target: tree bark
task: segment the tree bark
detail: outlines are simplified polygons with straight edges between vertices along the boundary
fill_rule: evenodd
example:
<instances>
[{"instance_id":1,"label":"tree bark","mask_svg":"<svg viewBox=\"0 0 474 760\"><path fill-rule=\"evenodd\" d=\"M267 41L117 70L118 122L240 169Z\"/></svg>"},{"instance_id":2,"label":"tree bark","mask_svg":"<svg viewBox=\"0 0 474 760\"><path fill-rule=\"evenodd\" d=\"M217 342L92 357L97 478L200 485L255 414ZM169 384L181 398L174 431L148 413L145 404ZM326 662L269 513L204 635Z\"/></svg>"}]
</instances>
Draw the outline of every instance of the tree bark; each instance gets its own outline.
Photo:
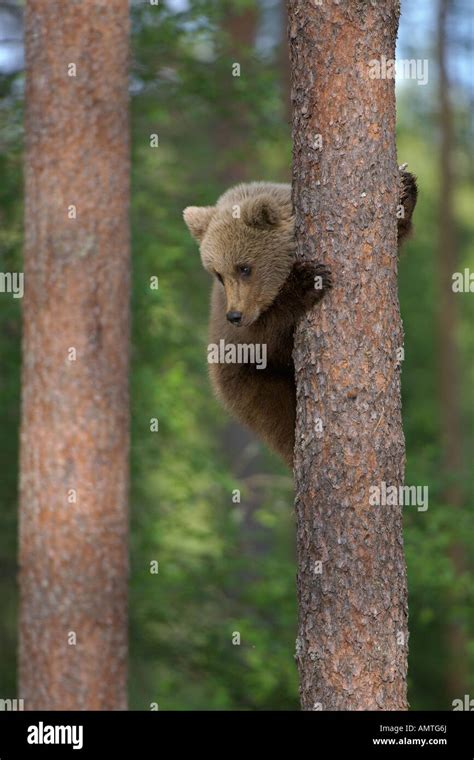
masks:
<instances>
[{"instance_id":1,"label":"tree bark","mask_svg":"<svg viewBox=\"0 0 474 760\"><path fill-rule=\"evenodd\" d=\"M440 284L439 317L439 364L440 382L439 386L442 436L442 465L445 482L443 497L452 511L452 518L462 508L463 496L459 483L462 470L462 439L460 397L459 356L456 337L458 321L457 296L452 289L452 275L458 268L454 213L453 209L454 191L453 152L453 116L449 93L449 81L447 63L447 19L451 4L450 0L439 0L437 26L437 53L439 69L439 118L441 142L440 147L440 184L438 219L439 225L439 262ZM447 689L450 700L461 697L468 689L466 677L468 671L467 652L468 643L461 624L454 619L448 622L447 636L449 663L447 677ZM464 548L456 541L450 548L450 554L456 574L461 575L465 568ZM449 603L456 604L456 590Z\"/></svg>"},{"instance_id":2,"label":"tree bark","mask_svg":"<svg viewBox=\"0 0 474 760\"><path fill-rule=\"evenodd\" d=\"M402 485L404 474L404 441L401 416L399 350L403 344L397 286L397 229L398 177L395 142L395 99L393 78L370 79L369 61L394 58L398 20L398 2L309 4L303 0L289 0L289 29L292 75L293 127L293 195L296 217L297 256L301 259L322 261L332 269L334 288L297 327L294 352L297 387L297 416L295 457L299 622L297 651L302 709L345 710L406 710L407 634L406 584L401 506L370 506L371 487ZM316 136L322 135L322 149L318 150Z\"/></svg>"},{"instance_id":3,"label":"tree bark","mask_svg":"<svg viewBox=\"0 0 474 760\"><path fill-rule=\"evenodd\" d=\"M109 710L126 708L128 475L129 418L128 397L129 260L128 0L68 2L60 0L27 0L25 24L26 57L25 276L20 483L20 694L28 710Z\"/></svg>"}]
</instances>

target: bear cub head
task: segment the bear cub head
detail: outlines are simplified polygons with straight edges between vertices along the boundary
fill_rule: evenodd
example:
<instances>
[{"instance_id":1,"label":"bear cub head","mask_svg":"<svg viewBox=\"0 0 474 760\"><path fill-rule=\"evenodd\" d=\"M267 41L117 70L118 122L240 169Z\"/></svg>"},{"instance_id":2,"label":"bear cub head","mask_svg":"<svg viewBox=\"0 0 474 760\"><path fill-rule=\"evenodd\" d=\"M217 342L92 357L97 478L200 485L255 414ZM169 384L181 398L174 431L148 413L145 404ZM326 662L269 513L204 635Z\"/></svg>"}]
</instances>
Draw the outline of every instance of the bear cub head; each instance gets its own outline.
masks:
<instances>
[{"instance_id":1,"label":"bear cub head","mask_svg":"<svg viewBox=\"0 0 474 760\"><path fill-rule=\"evenodd\" d=\"M250 326L270 307L288 277L295 259L294 224L290 185L276 183L254 182L235 186L222 195L214 206L185 208L183 215L190 232L200 245L200 253L203 266L217 280L225 295L227 321L236 326Z\"/></svg>"}]
</instances>

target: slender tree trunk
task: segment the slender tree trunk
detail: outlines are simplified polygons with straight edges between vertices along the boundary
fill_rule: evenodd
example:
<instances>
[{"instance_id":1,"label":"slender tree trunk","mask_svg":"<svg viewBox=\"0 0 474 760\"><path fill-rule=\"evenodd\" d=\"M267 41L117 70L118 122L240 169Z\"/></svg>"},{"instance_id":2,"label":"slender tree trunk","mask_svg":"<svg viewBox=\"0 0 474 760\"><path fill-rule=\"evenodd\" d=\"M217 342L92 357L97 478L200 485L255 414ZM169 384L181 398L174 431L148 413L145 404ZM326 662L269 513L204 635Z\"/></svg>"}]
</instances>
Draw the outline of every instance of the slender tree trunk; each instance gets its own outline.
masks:
<instances>
[{"instance_id":1,"label":"slender tree trunk","mask_svg":"<svg viewBox=\"0 0 474 760\"><path fill-rule=\"evenodd\" d=\"M233 76L233 65L240 64L240 77L249 83L252 76L252 54L254 46L258 19L257 6L253 3L242 8L233 0L226 0L222 7L221 28L224 35L222 49L223 67L219 69L221 90L215 133L215 142L217 150L217 176L222 183L230 186L249 179L249 171L253 172L252 147L248 139L249 123L249 112L238 97L232 97L232 90L238 78Z\"/></svg>"},{"instance_id":2,"label":"slender tree trunk","mask_svg":"<svg viewBox=\"0 0 474 760\"><path fill-rule=\"evenodd\" d=\"M462 507L462 493L459 485L462 466L462 447L460 395L459 359L456 337L458 318L456 295L452 289L452 276L458 267L453 206L454 190L453 159L453 117L449 93L449 82L447 66L447 18L451 4L450 0L439 0L437 45L439 72L439 114L441 141L440 149L439 241L440 302L439 307L439 340L440 402L442 433L442 465L446 483L444 498L454 513ZM448 623L448 635L449 661L447 683L448 696L450 700L463 696L467 690L466 675L468 670L466 637L459 622L453 620ZM450 552L455 571L460 575L463 571L464 565L463 548L456 542L451 548ZM454 597L450 604L457 603Z\"/></svg>"},{"instance_id":3,"label":"slender tree trunk","mask_svg":"<svg viewBox=\"0 0 474 760\"><path fill-rule=\"evenodd\" d=\"M397 293L397 244L396 211L398 195L395 131L394 79L369 77L371 59L394 59L398 19L398 0L381 3L325 3L316 6L303 0L289 0L289 24L292 72L294 166L293 175L298 258L323 261L332 269L334 289L297 328L294 353L297 384L297 417L295 459L298 565L299 626L297 648L302 709L349 710L406 710L407 610L401 507L371 505L381 484L401 486L404 475L404 441L401 417L399 353L403 340ZM318 148L318 135L322 135L322 149Z\"/></svg>"},{"instance_id":4,"label":"slender tree trunk","mask_svg":"<svg viewBox=\"0 0 474 760\"><path fill-rule=\"evenodd\" d=\"M287 30L287 0L280 0L278 10L280 18L281 32L281 36L280 43L278 47L278 59L280 74L279 78L280 82L282 101L282 118L288 125L288 130L291 131L292 117L291 84L291 73L289 55L289 46Z\"/></svg>"},{"instance_id":5,"label":"slender tree trunk","mask_svg":"<svg viewBox=\"0 0 474 760\"><path fill-rule=\"evenodd\" d=\"M128 522L127 508L129 423L128 394L129 268L128 1L66 3L61 0L28 0L26 8L26 137L25 282L22 399L20 510L20 693L27 709L126 709Z\"/></svg>"}]
</instances>

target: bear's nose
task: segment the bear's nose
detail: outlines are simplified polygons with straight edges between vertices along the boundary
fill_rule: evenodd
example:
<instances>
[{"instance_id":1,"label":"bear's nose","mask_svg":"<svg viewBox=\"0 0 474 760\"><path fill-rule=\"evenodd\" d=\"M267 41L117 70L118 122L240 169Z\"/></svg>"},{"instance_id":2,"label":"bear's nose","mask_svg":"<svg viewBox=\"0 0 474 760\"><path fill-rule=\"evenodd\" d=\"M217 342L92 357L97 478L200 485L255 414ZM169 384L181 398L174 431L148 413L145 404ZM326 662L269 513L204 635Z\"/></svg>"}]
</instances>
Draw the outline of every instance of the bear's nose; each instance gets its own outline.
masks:
<instances>
[{"instance_id":1,"label":"bear's nose","mask_svg":"<svg viewBox=\"0 0 474 760\"><path fill-rule=\"evenodd\" d=\"M235 325L239 325L241 323L242 317L242 312L238 311L229 311L226 315L228 321Z\"/></svg>"}]
</instances>

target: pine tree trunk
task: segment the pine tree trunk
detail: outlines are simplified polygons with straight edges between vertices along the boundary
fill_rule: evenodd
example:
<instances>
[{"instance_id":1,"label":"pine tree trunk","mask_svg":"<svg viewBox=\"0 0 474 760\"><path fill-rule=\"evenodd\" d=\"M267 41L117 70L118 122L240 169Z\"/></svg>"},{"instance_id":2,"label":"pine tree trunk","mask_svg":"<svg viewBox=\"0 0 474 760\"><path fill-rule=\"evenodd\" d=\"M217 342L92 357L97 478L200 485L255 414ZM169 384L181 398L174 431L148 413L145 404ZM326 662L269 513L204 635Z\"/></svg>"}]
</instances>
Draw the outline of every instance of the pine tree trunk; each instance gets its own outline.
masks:
<instances>
[{"instance_id":1,"label":"pine tree trunk","mask_svg":"<svg viewBox=\"0 0 474 760\"><path fill-rule=\"evenodd\" d=\"M28 710L126 709L128 474L129 417L128 400L129 259L128 1L66 3L62 0L28 0L26 8L26 41L25 278L22 397L20 509L20 693Z\"/></svg>"},{"instance_id":2,"label":"pine tree trunk","mask_svg":"<svg viewBox=\"0 0 474 760\"><path fill-rule=\"evenodd\" d=\"M278 9L280 18L281 32L281 38L278 51L278 60L280 72L279 78L282 98L282 118L288 125L288 129L291 130L292 116L291 87L291 74L289 56L289 45L287 31L287 0L280 0ZM288 181L286 178L282 181Z\"/></svg>"},{"instance_id":3,"label":"pine tree trunk","mask_svg":"<svg viewBox=\"0 0 474 760\"><path fill-rule=\"evenodd\" d=\"M393 78L371 79L369 61L382 57L394 59L398 19L398 0L381 3L325 3L314 5L301 0L289 0L289 21L292 75L294 165L293 182L298 258L323 261L332 269L334 288L297 328L294 353L297 384L297 418L295 460L298 563L299 625L297 651L302 709L345 710L406 710L407 632L407 606L401 506L371 506L371 489L386 484L400 487L404 476L404 441L401 418L399 350L404 345L397 293L397 230L398 176L395 143L395 102ZM322 150L318 148L317 134L322 136Z\"/></svg>"},{"instance_id":4,"label":"pine tree trunk","mask_svg":"<svg viewBox=\"0 0 474 760\"><path fill-rule=\"evenodd\" d=\"M218 70L220 97L217 105L214 135L214 146L216 150L216 176L222 186L222 193L227 187L254 178L250 175L254 169L253 158L254 148L248 137L250 128L249 109L241 97L233 96L233 91L237 84L237 77L233 76L233 66L237 63L241 66L240 77L248 86L251 81L254 64L252 59L258 20L258 8L254 1L241 7L232 0L221 1L219 8L219 19L222 38L220 54L223 62Z\"/></svg>"}]
</instances>

